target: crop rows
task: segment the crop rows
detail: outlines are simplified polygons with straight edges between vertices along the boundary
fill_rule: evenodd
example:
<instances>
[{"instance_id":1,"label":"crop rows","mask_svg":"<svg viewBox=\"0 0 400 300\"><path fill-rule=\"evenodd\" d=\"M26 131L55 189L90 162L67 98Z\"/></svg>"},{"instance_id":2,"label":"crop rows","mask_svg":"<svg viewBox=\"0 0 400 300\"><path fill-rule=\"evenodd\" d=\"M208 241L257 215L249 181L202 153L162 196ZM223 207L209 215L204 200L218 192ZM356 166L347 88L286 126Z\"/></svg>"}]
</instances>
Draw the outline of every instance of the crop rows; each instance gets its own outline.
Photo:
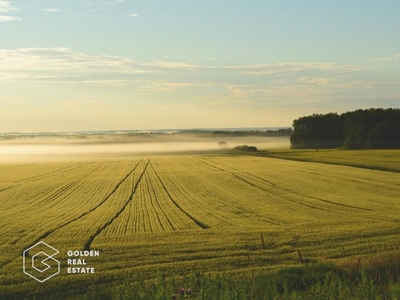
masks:
<instances>
[{"instance_id":1,"label":"crop rows","mask_svg":"<svg viewBox=\"0 0 400 300\"><path fill-rule=\"evenodd\" d=\"M252 158L244 158L240 167L233 159L218 160L218 163L210 159L209 163L221 164L228 170L246 178L259 186L269 186L281 195L289 199L293 197L300 199L303 204L307 204L331 211L337 211L342 215L346 213L351 214L359 214L366 216L382 215L382 211L389 216L396 216L390 208L398 204L397 196L399 192L399 174L386 172L365 170L349 167L330 166L321 164L283 161L267 159L259 160Z\"/></svg>"},{"instance_id":2,"label":"crop rows","mask_svg":"<svg viewBox=\"0 0 400 300\"><path fill-rule=\"evenodd\" d=\"M256 215L251 215L247 212L247 208L240 203L240 200L246 192L253 199L262 196L256 191L250 191L248 187L241 184L238 186L231 179L229 175L219 172L215 172L212 168L199 164L198 162L189 160L176 163L160 161L158 165L159 171L174 198L179 199L179 204L197 219L201 221L206 225L210 227L219 226L240 226L249 223L249 217L255 221L265 221L263 222L275 224L280 222L269 219L264 216L259 220ZM253 225L258 225L254 221Z\"/></svg>"},{"instance_id":3,"label":"crop rows","mask_svg":"<svg viewBox=\"0 0 400 300\"><path fill-rule=\"evenodd\" d=\"M148 271L167 270L231 270L237 268L261 268L289 264L299 246L306 255L334 259L359 254L367 254L376 251L390 251L396 247L392 241L399 238L400 174L345 167L248 156L234 157L200 156L163 156L147 158L105 158L94 161L75 163L17 165L15 170L20 176L15 175L8 165L0 166L0 178L6 178L0 189L0 227L2 231L0 250L0 278L13 282L15 276L20 280L29 280L20 274L20 252L41 239L61 249L99 249L104 252L102 276L119 276L125 272L136 270ZM8 171L13 175L6 177Z\"/></svg>"},{"instance_id":4,"label":"crop rows","mask_svg":"<svg viewBox=\"0 0 400 300\"><path fill-rule=\"evenodd\" d=\"M181 230L188 230L198 228L198 224L179 207L168 191L151 162L141 181L135 194L126 209L105 233L107 235L119 235L129 233L168 231Z\"/></svg>"},{"instance_id":5,"label":"crop rows","mask_svg":"<svg viewBox=\"0 0 400 300\"><path fill-rule=\"evenodd\" d=\"M145 171L146 165L146 161L137 162L131 171L124 177L100 203L102 205L97 205L94 210L90 210L89 213L84 215L74 222L60 229L57 233L57 237L66 238L70 237L72 233L79 239L87 243L93 236L97 235L99 230L102 231L104 226L110 222L112 222L118 212L122 210L130 198L135 188Z\"/></svg>"},{"instance_id":6,"label":"crop rows","mask_svg":"<svg viewBox=\"0 0 400 300\"><path fill-rule=\"evenodd\" d=\"M2 253L12 252L8 258L13 257L23 249L41 239L53 234L57 234L70 223L73 225L84 213L92 210L104 201L103 196L112 193L113 187L133 168L134 164L127 161L112 161L108 162L96 163L82 165L79 169L69 168L70 172L65 172L59 176L55 176L50 180L46 179L42 181L37 179L27 182L22 187L2 192L1 199L6 209L2 211L2 221L7 225L3 231L2 246L8 249ZM75 235L76 229L68 233L68 239Z\"/></svg>"}]
</instances>

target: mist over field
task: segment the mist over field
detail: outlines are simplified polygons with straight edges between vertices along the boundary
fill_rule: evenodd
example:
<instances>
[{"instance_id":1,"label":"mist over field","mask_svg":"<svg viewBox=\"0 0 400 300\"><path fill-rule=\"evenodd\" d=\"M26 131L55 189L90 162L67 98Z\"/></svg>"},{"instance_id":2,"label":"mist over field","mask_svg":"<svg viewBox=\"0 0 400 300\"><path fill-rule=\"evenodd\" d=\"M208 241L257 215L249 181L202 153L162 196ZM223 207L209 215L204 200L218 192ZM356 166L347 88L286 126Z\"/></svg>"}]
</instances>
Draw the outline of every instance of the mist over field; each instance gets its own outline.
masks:
<instances>
[{"instance_id":1,"label":"mist over field","mask_svg":"<svg viewBox=\"0 0 400 300\"><path fill-rule=\"evenodd\" d=\"M0 142L0 163L10 162L38 160L67 159L75 159L91 157L114 156L164 154L218 150L222 149L218 144L219 140L227 143L227 149L231 149L239 145L250 145L255 146L259 149L289 148L289 137L232 137L226 138L208 137L198 137L190 136L176 136L136 137L114 137L108 136L80 138L41 137L4 140Z\"/></svg>"}]
</instances>

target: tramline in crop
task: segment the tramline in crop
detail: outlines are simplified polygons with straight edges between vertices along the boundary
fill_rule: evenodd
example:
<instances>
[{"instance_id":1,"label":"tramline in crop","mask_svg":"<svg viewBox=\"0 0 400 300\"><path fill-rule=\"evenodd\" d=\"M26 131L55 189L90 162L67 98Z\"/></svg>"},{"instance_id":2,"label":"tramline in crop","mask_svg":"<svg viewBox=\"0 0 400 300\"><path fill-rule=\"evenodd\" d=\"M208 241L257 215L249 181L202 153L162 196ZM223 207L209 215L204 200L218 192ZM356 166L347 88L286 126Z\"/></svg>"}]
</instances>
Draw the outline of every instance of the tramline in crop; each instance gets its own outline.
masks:
<instances>
[{"instance_id":1,"label":"tramline in crop","mask_svg":"<svg viewBox=\"0 0 400 300\"><path fill-rule=\"evenodd\" d=\"M31 245L44 239L63 253L71 249L87 250L95 249L107 254L106 262L97 261L102 267L102 273L92 275L100 281L104 278L120 278L135 272L145 272L151 279L157 272L236 271L276 268L293 263L297 248L312 260L333 259L396 249L392 241L400 238L398 228L400 204L398 198L400 191L400 174L340 166L301 162L250 156L176 156L141 158L122 157L54 164L32 164L18 165L14 170L7 165L0 169L0 178L9 178L0 184L0 228L2 232L0 239L0 279L11 287L19 283L30 284L20 271L20 254ZM61 274L53 279L58 284L67 284L66 274ZM9 171L13 176L7 177Z\"/></svg>"}]
</instances>

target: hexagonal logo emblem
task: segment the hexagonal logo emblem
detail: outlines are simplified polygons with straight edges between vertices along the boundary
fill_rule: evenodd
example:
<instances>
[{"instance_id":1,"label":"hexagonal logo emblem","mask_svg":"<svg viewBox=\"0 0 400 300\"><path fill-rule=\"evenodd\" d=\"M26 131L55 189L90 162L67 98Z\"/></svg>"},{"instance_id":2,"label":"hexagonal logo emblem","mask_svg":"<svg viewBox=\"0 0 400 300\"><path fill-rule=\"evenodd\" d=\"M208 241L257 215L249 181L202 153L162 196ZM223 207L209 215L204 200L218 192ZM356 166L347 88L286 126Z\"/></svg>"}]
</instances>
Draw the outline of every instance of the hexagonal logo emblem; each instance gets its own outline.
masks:
<instances>
[{"instance_id":1,"label":"hexagonal logo emblem","mask_svg":"<svg viewBox=\"0 0 400 300\"><path fill-rule=\"evenodd\" d=\"M42 283L43 282L58 274L60 271L60 262L53 257L60 252L53 247L44 242L38 242L38 243L30 247L23 252L23 272L27 275L36 280Z\"/></svg>"}]
</instances>

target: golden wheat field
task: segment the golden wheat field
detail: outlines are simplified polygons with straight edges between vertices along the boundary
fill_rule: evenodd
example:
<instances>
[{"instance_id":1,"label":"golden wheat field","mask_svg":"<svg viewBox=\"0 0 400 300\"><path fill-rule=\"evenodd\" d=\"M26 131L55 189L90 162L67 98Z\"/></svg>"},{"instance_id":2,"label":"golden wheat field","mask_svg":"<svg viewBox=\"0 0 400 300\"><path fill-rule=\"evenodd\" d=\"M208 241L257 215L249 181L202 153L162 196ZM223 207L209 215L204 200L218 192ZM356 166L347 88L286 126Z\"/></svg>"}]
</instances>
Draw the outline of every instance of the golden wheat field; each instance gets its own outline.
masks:
<instances>
[{"instance_id":1,"label":"golden wheat field","mask_svg":"<svg viewBox=\"0 0 400 300\"><path fill-rule=\"evenodd\" d=\"M297 250L309 261L338 261L382 253L390 253L398 249L400 237L400 174L359 168L241 155L166 155L160 156L140 156L100 157L66 161L7 163L0 164L0 280L4 291L26 291L26 295L32 295L39 290L64 289L71 293L84 293L91 285L111 286L128 275L140 273L144 278L154 278L158 274L179 275L195 272L255 272L259 270L272 270L297 264ZM22 252L39 241L44 241L60 251L56 257L61 263L60 274L41 284L22 273ZM100 256L87 258L87 265L95 268L95 274L68 274L68 250L95 250L100 252Z\"/></svg>"}]
</instances>

